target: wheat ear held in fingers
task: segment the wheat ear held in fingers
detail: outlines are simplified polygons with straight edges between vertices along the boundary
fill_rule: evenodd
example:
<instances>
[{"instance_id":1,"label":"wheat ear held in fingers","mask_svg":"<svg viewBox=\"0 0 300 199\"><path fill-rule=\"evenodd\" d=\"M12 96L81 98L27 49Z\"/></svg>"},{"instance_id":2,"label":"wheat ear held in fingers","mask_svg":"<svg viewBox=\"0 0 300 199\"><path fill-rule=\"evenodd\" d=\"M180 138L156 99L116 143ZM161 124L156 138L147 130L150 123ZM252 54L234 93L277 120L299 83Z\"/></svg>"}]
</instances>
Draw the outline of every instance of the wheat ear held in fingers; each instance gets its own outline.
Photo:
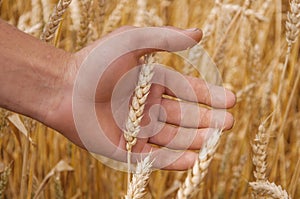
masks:
<instances>
[{"instance_id":1,"label":"wheat ear held in fingers","mask_svg":"<svg viewBox=\"0 0 300 199\"><path fill-rule=\"evenodd\" d=\"M54 10L50 17L48 22L45 26L42 34L41 37L42 40L47 42L49 41L53 38L58 27L63 18L62 17L72 0L60 0Z\"/></svg>"},{"instance_id":2,"label":"wheat ear held in fingers","mask_svg":"<svg viewBox=\"0 0 300 199\"><path fill-rule=\"evenodd\" d=\"M143 116L143 113L147 97L150 91L151 84L150 82L153 76L154 60L153 56L152 55L147 58L148 59L147 63L146 63L142 65L138 80L138 83L135 89L135 91L129 111L129 115L126 124L126 128L124 132L124 136L127 142L126 147L127 150L131 150L132 146L136 145L137 137L138 132L139 134L140 128L140 123Z\"/></svg>"},{"instance_id":3,"label":"wheat ear held in fingers","mask_svg":"<svg viewBox=\"0 0 300 199\"><path fill-rule=\"evenodd\" d=\"M149 56L146 56L145 59L146 63L142 65L138 79L138 82L136 87L135 90L129 110L129 114L127 119L125 128L124 133L124 137L126 141L127 156L128 168L128 186L130 183L130 175L131 155L132 147L136 144L137 140L137 136L140 130L140 123L142 119L145 105L148 94L149 95L151 84L150 82L153 76L154 60L153 54Z\"/></svg>"},{"instance_id":4,"label":"wheat ear held in fingers","mask_svg":"<svg viewBox=\"0 0 300 199\"><path fill-rule=\"evenodd\" d=\"M177 193L177 199L187 199L192 197L199 188L200 183L202 182L208 171L208 168L212 160L218 146L220 137L221 135L221 130L216 129L209 138L199 153L198 158L195 163L192 169L188 174L182 185L179 189Z\"/></svg>"}]
</instances>

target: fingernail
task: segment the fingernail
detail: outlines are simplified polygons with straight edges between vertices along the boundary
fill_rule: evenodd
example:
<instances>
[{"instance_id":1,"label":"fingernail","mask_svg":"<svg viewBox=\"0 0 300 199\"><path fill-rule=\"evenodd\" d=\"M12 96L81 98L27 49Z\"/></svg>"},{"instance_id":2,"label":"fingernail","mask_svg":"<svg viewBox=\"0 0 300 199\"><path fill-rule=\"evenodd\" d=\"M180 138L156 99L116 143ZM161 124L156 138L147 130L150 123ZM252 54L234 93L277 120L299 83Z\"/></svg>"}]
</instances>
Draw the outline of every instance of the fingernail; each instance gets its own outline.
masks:
<instances>
[{"instance_id":1,"label":"fingernail","mask_svg":"<svg viewBox=\"0 0 300 199\"><path fill-rule=\"evenodd\" d=\"M191 29L186 29L186 31L195 32L195 31L199 31L199 29L197 28L189 28Z\"/></svg>"}]
</instances>

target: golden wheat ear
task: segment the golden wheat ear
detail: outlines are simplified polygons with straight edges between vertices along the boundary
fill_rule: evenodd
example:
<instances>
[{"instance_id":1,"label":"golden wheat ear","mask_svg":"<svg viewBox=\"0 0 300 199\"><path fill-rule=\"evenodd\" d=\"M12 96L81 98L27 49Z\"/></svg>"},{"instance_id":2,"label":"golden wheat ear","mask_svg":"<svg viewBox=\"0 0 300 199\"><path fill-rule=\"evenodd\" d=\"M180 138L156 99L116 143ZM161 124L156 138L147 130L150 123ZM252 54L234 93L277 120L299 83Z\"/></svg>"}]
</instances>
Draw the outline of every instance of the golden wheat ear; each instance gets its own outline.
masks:
<instances>
[{"instance_id":1,"label":"golden wheat ear","mask_svg":"<svg viewBox=\"0 0 300 199\"><path fill-rule=\"evenodd\" d=\"M137 140L137 136L140 131L140 123L143 117L143 114L147 98L149 94L151 86L151 82L150 82L152 78L154 73L153 68L154 70L154 61L155 63L154 55L150 55L145 57L145 62L142 66L139 74L138 81L130 107L128 116L124 132L124 137L126 141L127 156L128 170L128 186L131 182L131 173L130 169L131 165L131 157L132 147L136 144Z\"/></svg>"},{"instance_id":2,"label":"golden wheat ear","mask_svg":"<svg viewBox=\"0 0 300 199\"><path fill-rule=\"evenodd\" d=\"M125 197L125 199L138 199L143 198L146 193L146 187L148 183L148 181L150 177L152 167L154 160L151 160L151 153L149 153L143 160L137 163L137 166L132 177L132 179L129 185L128 186L127 194Z\"/></svg>"},{"instance_id":3,"label":"golden wheat ear","mask_svg":"<svg viewBox=\"0 0 300 199\"><path fill-rule=\"evenodd\" d=\"M200 183L202 182L208 171L208 168L218 147L219 141L221 134L221 130L216 129L208 139L199 153L198 158L195 163L193 167L189 172L181 187L179 189L177 193L177 199L186 199L190 198L198 191L200 187Z\"/></svg>"},{"instance_id":4,"label":"golden wheat ear","mask_svg":"<svg viewBox=\"0 0 300 199\"><path fill-rule=\"evenodd\" d=\"M60 0L55 8L53 12L50 16L49 20L45 26L43 31L41 35L41 39L44 41L49 42L55 35L57 29L60 23L63 19L63 15L70 4L72 0Z\"/></svg>"},{"instance_id":5,"label":"golden wheat ear","mask_svg":"<svg viewBox=\"0 0 300 199\"><path fill-rule=\"evenodd\" d=\"M285 190L283 190L281 186L277 186L275 183L271 183L268 181L264 182L250 182L249 184L252 189L254 196L254 198L270 198L270 197L274 199L291 199L291 198L287 193Z\"/></svg>"},{"instance_id":6,"label":"golden wheat ear","mask_svg":"<svg viewBox=\"0 0 300 199\"><path fill-rule=\"evenodd\" d=\"M116 6L115 8L109 16L104 25L102 35L105 35L111 32L117 27L119 22L121 21L122 17L122 12L125 7L128 3L128 0L120 0L120 1Z\"/></svg>"}]
</instances>

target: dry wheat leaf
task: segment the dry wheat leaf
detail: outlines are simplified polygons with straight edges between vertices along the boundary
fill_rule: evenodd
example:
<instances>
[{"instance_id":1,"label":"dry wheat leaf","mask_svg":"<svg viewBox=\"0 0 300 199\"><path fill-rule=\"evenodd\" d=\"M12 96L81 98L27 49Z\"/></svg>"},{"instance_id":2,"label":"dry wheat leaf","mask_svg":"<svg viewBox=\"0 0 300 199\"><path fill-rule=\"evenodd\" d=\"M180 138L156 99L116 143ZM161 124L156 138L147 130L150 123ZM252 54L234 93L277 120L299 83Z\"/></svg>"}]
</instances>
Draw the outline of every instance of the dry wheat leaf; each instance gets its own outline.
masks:
<instances>
[{"instance_id":1,"label":"dry wheat leaf","mask_svg":"<svg viewBox=\"0 0 300 199\"><path fill-rule=\"evenodd\" d=\"M31 138L28 134L28 132L24 124L21 120L19 115L18 114L14 114L10 116L9 115L8 119L16 128L28 138L31 144L35 144L34 143Z\"/></svg>"},{"instance_id":2,"label":"dry wheat leaf","mask_svg":"<svg viewBox=\"0 0 300 199\"><path fill-rule=\"evenodd\" d=\"M34 197L32 198L34 199L38 198L39 195L45 187L52 176L54 176L56 173L66 171L72 171L74 170L73 167L72 167L63 160L61 160L61 161L57 163L55 167L51 169L51 171L46 175L41 183L38 188Z\"/></svg>"}]
</instances>

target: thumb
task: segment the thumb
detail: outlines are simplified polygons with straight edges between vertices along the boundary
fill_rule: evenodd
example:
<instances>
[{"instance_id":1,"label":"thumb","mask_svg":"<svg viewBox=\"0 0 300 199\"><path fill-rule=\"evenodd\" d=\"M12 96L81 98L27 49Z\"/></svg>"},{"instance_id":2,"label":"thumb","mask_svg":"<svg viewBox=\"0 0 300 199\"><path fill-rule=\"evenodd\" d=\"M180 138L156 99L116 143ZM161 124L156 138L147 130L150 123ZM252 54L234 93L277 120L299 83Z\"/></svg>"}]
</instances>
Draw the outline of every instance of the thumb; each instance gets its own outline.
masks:
<instances>
[{"instance_id":1,"label":"thumb","mask_svg":"<svg viewBox=\"0 0 300 199\"><path fill-rule=\"evenodd\" d=\"M161 51L175 52L178 51L185 50L194 46L201 40L202 36L202 32L199 28L194 28L185 30L170 26L166 27L152 27L140 28L132 26L124 26L103 37L102 39L95 42L83 49L85 52L89 52L103 42L111 39L118 38L114 40L118 41L114 46L126 46L127 51L134 51L135 56L140 57L146 54Z\"/></svg>"},{"instance_id":2,"label":"thumb","mask_svg":"<svg viewBox=\"0 0 300 199\"><path fill-rule=\"evenodd\" d=\"M160 51L164 51L173 52L185 50L194 46L201 40L202 36L202 31L196 28L190 29L185 30L173 27L149 27L145 28L136 28L124 30L127 31L132 32L133 37L131 39L131 44L136 46L137 51L135 52L136 56L140 57L148 53Z\"/></svg>"},{"instance_id":3,"label":"thumb","mask_svg":"<svg viewBox=\"0 0 300 199\"><path fill-rule=\"evenodd\" d=\"M164 51L173 52L178 51L185 50L194 46L201 40L202 36L202 32L199 28L194 28L185 30L170 26L166 27L153 27L139 28L132 26L124 26L114 31L105 37L105 39L114 37L118 35L124 38L123 42L129 38L127 42L135 51L136 56L140 57L148 53L160 51ZM127 34L130 37L126 37Z\"/></svg>"}]
</instances>

